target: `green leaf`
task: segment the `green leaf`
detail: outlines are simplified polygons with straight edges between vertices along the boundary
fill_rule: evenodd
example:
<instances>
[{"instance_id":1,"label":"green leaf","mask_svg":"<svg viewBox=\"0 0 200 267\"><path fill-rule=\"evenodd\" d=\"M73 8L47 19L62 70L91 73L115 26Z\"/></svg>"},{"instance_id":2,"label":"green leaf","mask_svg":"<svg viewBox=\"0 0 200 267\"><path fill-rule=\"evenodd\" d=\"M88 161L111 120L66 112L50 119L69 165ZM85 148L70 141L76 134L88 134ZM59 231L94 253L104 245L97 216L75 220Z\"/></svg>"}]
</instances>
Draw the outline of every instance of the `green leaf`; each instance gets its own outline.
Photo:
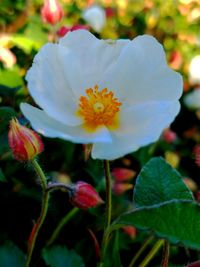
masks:
<instances>
[{"instance_id":1,"label":"green leaf","mask_svg":"<svg viewBox=\"0 0 200 267\"><path fill-rule=\"evenodd\" d=\"M190 201L174 200L160 204L152 206L139 208L133 211L126 213L122 215L115 221L113 223L110 228L110 231L117 229L125 225L132 225L140 229L144 230L148 230L154 233L157 237L166 239L173 244L181 244L187 247L200 250L200 206L198 203Z\"/></svg>"},{"instance_id":2,"label":"green leaf","mask_svg":"<svg viewBox=\"0 0 200 267\"><path fill-rule=\"evenodd\" d=\"M16 35L12 37L12 41L14 45L15 45L19 48L23 50L25 53L30 54L31 50L35 48L36 49L38 49L39 48L34 41L29 38L28 38L25 36L18 34L16 34Z\"/></svg>"},{"instance_id":3,"label":"green leaf","mask_svg":"<svg viewBox=\"0 0 200 267\"><path fill-rule=\"evenodd\" d=\"M0 132L3 132L8 126L9 122L12 118L13 117L17 116L16 115L16 113L14 109L10 107L0 107Z\"/></svg>"},{"instance_id":4,"label":"green leaf","mask_svg":"<svg viewBox=\"0 0 200 267\"><path fill-rule=\"evenodd\" d=\"M19 248L12 243L11 242L7 242L4 246L0 246L0 266L7 267L24 267L25 265L25 257L24 255Z\"/></svg>"},{"instance_id":5,"label":"green leaf","mask_svg":"<svg viewBox=\"0 0 200 267\"><path fill-rule=\"evenodd\" d=\"M21 78L19 73L19 69L15 68L17 69L7 70L0 70L0 84L10 87L15 87L20 86L24 84L23 81L24 80Z\"/></svg>"},{"instance_id":6,"label":"green leaf","mask_svg":"<svg viewBox=\"0 0 200 267\"><path fill-rule=\"evenodd\" d=\"M45 261L45 263L52 267L83 267L85 266L83 261L81 257L74 251L73 250L69 250L65 247L59 246L55 246L53 247L47 248L43 250L43 257Z\"/></svg>"},{"instance_id":7,"label":"green leaf","mask_svg":"<svg viewBox=\"0 0 200 267\"><path fill-rule=\"evenodd\" d=\"M2 171L1 167L0 170L0 182L6 182L6 179L3 172Z\"/></svg>"},{"instance_id":8,"label":"green leaf","mask_svg":"<svg viewBox=\"0 0 200 267\"><path fill-rule=\"evenodd\" d=\"M2 134L0 134L0 145L1 143L0 148L0 160L2 159L3 155L9 152L10 150L10 148L8 142L8 136L6 131Z\"/></svg>"},{"instance_id":9,"label":"green leaf","mask_svg":"<svg viewBox=\"0 0 200 267\"><path fill-rule=\"evenodd\" d=\"M149 161L142 169L136 181L136 184L134 190L134 200L137 206L150 206L164 202L174 199L187 200L194 200L191 191L187 187L182 180L181 175L160 157L158 158L154 158Z\"/></svg>"}]
</instances>

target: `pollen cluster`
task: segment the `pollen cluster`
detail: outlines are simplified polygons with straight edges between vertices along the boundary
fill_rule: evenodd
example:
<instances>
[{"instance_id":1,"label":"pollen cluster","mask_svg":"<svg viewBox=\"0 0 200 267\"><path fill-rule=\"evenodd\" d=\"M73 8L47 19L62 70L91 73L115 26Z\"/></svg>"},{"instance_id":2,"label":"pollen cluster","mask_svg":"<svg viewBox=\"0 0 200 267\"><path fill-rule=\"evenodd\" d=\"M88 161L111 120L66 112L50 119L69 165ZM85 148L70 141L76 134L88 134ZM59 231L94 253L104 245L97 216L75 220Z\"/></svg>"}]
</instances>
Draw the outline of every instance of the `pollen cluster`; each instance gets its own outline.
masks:
<instances>
[{"instance_id":1,"label":"pollen cluster","mask_svg":"<svg viewBox=\"0 0 200 267\"><path fill-rule=\"evenodd\" d=\"M99 90L98 86L97 85L92 88L86 89L86 96L81 96L79 100L79 102L78 115L82 117L84 121L84 125L87 130L93 131L102 126L105 126L109 128L117 128L117 127L119 123L118 117L120 109L120 107L122 103L118 101L118 99L114 97L114 93L106 88L105 88L100 91Z\"/></svg>"}]
</instances>

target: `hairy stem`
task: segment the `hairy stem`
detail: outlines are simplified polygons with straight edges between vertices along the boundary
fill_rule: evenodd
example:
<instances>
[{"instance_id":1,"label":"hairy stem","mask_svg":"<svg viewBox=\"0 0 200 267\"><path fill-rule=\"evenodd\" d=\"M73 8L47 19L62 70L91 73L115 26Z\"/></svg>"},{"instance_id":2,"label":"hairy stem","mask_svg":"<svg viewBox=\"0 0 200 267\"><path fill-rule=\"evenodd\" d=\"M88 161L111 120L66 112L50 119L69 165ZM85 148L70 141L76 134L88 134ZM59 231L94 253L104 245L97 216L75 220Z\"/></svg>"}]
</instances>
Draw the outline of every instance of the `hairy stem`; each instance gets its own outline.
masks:
<instances>
[{"instance_id":1,"label":"hairy stem","mask_svg":"<svg viewBox=\"0 0 200 267\"><path fill-rule=\"evenodd\" d=\"M31 163L36 173L40 179L41 184L43 191L42 206L39 218L38 217L37 221L33 227L29 238L28 245L28 250L26 262L26 267L29 267L30 265L31 260L37 237L40 229L45 219L47 212L48 208L49 196L49 191L46 191L47 185L46 177L45 176L40 166L36 160L32 160Z\"/></svg>"},{"instance_id":2,"label":"hairy stem","mask_svg":"<svg viewBox=\"0 0 200 267\"><path fill-rule=\"evenodd\" d=\"M105 176L106 182L106 214L105 229L107 229L110 225L111 221L112 207L112 194L111 181L110 166L109 161L105 160L104 163Z\"/></svg>"},{"instance_id":3,"label":"hairy stem","mask_svg":"<svg viewBox=\"0 0 200 267\"><path fill-rule=\"evenodd\" d=\"M165 239L163 250L163 256L161 266L163 267L167 267L168 266L169 256L169 242L166 240Z\"/></svg>"},{"instance_id":4,"label":"hairy stem","mask_svg":"<svg viewBox=\"0 0 200 267\"><path fill-rule=\"evenodd\" d=\"M108 244L109 236L108 231L107 231L110 226L111 222L112 208L112 194L111 181L110 166L109 161L105 160L104 163L104 168L106 184L106 215L104 231L102 242L102 262L100 266L103 266L103 262L105 255L106 249Z\"/></svg>"}]
</instances>

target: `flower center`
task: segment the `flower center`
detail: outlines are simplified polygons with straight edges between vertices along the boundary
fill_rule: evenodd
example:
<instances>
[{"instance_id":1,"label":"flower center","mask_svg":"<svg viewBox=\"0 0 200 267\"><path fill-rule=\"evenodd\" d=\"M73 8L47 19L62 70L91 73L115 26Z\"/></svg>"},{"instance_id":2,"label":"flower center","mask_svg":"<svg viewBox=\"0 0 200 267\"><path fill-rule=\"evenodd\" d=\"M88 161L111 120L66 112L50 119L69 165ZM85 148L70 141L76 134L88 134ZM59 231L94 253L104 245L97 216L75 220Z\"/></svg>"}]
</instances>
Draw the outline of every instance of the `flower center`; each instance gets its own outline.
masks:
<instances>
[{"instance_id":1,"label":"flower center","mask_svg":"<svg viewBox=\"0 0 200 267\"><path fill-rule=\"evenodd\" d=\"M114 93L106 88L105 88L100 91L99 90L98 86L97 85L92 88L86 89L86 96L81 96L79 100L79 106L77 114L83 118L84 122L84 126L87 130L91 131L95 130L101 126L105 126L111 129L113 129L117 128L119 124L119 120L118 115L119 115L120 107L122 104L118 99L114 97Z\"/></svg>"}]
</instances>

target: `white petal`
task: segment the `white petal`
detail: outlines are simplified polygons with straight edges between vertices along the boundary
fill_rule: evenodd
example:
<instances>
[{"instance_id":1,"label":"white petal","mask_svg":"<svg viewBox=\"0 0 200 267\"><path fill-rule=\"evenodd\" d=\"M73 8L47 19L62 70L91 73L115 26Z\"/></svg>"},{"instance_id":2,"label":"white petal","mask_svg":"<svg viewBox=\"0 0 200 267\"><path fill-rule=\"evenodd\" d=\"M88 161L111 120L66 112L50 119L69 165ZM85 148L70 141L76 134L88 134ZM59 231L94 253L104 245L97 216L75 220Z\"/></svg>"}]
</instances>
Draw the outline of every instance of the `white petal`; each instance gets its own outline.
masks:
<instances>
[{"instance_id":1,"label":"white petal","mask_svg":"<svg viewBox=\"0 0 200 267\"><path fill-rule=\"evenodd\" d=\"M97 142L110 142L111 140L110 134L106 128L101 128L98 132L92 133L88 133L81 127L83 126L68 126L63 124L58 121L55 120L50 117L42 110L36 108L28 104L24 103L23 102L20 106L20 107L24 115L30 122L33 128L38 132L48 137L56 137L77 143L82 143L84 144Z\"/></svg>"},{"instance_id":2,"label":"white petal","mask_svg":"<svg viewBox=\"0 0 200 267\"><path fill-rule=\"evenodd\" d=\"M79 61L79 73L75 73L81 81L81 86L79 86L80 82L76 85L77 80L74 77L73 71L71 71L71 75L68 76L72 78L74 94L82 95L85 93L85 89L92 87L99 84L103 77L105 72L115 63L119 56L123 48L131 40L120 40L116 41L106 40L99 40L93 35L89 32L85 30L77 30L69 33L65 35L65 37L61 38L59 44L68 48L76 56ZM72 62L65 61L65 66L67 69Z\"/></svg>"},{"instance_id":3,"label":"white petal","mask_svg":"<svg viewBox=\"0 0 200 267\"><path fill-rule=\"evenodd\" d=\"M136 38L123 49L116 63L106 74L102 82L107 87L111 90L115 91L120 100L127 101L133 103L143 103L147 101L161 100L165 101L179 99L182 93L182 79L179 74L167 67L167 65L164 51L161 45L156 40L156 39L150 36L144 35Z\"/></svg>"},{"instance_id":4,"label":"white petal","mask_svg":"<svg viewBox=\"0 0 200 267\"><path fill-rule=\"evenodd\" d=\"M36 56L34 62L27 75L26 78L28 82L28 87L31 94L35 101L40 107L44 109L47 114L53 118L63 123L70 125L77 125L81 123L79 118L74 115L77 108L77 99L71 90L70 85L67 78L65 66L65 61L69 61L68 68L69 70L70 66L71 61L71 69L76 63L75 59L69 52L67 48L60 47L56 44L48 44L42 47L42 48ZM74 72L73 79L76 79Z\"/></svg>"},{"instance_id":5,"label":"white petal","mask_svg":"<svg viewBox=\"0 0 200 267\"><path fill-rule=\"evenodd\" d=\"M150 103L142 105L137 105L123 111L122 118L121 126L119 130L112 133L112 143L106 144L100 143L94 144L92 152L92 157L94 158L112 160L125 155L132 152L136 151L139 147L144 146L156 141L159 137L165 127L166 128L171 123L177 114L180 108L180 105L178 101L172 102L166 102Z\"/></svg>"}]
</instances>

